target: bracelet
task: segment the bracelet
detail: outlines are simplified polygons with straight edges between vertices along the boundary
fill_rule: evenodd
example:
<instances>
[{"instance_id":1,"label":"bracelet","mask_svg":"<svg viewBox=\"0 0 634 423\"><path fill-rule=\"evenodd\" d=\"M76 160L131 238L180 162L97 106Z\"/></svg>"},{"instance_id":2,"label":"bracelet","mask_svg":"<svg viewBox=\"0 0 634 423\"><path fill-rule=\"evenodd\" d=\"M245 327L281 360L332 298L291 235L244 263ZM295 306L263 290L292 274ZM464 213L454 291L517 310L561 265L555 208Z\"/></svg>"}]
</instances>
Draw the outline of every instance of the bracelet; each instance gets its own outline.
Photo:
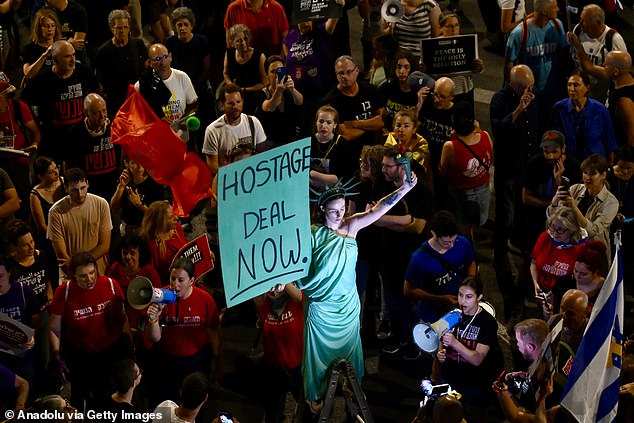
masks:
<instances>
[{"instance_id":1,"label":"bracelet","mask_svg":"<svg viewBox=\"0 0 634 423\"><path fill-rule=\"evenodd\" d=\"M158 317L154 319L148 318L148 323L153 324L154 324L158 323L159 319Z\"/></svg>"}]
</instances>

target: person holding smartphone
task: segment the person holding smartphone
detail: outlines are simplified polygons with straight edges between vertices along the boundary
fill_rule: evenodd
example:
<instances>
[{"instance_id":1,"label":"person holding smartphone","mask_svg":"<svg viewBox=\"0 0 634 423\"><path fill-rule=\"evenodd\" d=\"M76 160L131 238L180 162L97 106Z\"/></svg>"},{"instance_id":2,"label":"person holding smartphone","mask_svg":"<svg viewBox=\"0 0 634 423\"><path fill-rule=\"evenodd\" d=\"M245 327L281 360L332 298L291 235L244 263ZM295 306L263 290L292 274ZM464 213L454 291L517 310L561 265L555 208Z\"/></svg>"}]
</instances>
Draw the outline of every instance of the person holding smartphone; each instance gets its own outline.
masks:
<instances>
[{"instance_id":1,"label":"person holding smartphone","mask_svg":"<svg viewBox=\"0 0 634 423\"><path fill-rule=\"evenodd\" d=\"M293 78L288 74L284 59L280 56L274 55L267 58L265 64L267 84L263 89L256 94L254 100L256 104L256 116L261 122L269 141L275 145L282 145L299 139L301 134L301 127L303 112L304 97L297 89Z\"/></svg>"},{"instance_id":2,"label":"person holding smartphone","mask_svg":"<svg viewBox=\"0 0 634 423\"><path fill-rule=\"evenodd\" d=\"M610 226L618 211L619 203L615 196L609 192L606 182L608 163L604 156L594 153L584 160L581 164L583 183L573 185L568 189L560 185L547 210L547 216L552 215L558 207L562 205L573 209L578 224L588 232L589 239L603 241L608 247L606 259L610 259L610 245L609 232Z\"/></svg>"}]
</instances>

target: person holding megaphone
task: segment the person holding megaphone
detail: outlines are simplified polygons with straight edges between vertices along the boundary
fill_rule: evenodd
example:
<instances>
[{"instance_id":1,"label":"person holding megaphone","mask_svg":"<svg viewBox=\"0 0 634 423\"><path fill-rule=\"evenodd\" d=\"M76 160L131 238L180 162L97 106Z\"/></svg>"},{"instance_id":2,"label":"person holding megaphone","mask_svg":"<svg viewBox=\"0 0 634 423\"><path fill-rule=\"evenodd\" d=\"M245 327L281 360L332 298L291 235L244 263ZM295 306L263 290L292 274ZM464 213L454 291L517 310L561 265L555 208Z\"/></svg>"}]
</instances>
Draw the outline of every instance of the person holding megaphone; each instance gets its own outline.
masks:
<instances>
[{"instance_id":1,"label":"person holding megaphone","mask_svg":"<svg viewBox=\"0 0 634 423\"><path fill-rule=\"evenodd\" d=\"M149 373L155 378L150 384L155 390L152 397L157 403L166 398L178 398L178 388L185 376L196 371L201 371L212 375L212 383L218 386L222 373L221 327L219 311L211 295L204 290L195 286L194 264L188 258L179 258L170 265L170 285L164 288L172 290L176 296L176 300L170 304L153 302L148 309L145 335L156 344L154 351L158 353L151 360L154 371ZM214 372L211 374L212 358L214 362Z\"/></svg>"},{"instance_id":2,"label":"person holding megaphone","mask_svg":"<svg viewBox=\"0 0 634 423\"><path fill-rule=\"evenodd\" d=\"M497 321L487 307L480 306L483 298L483 283L479 277L467 277L460 283L458 293L458 304L461 311L461 320L451 331L444 334L436 357L439 363L443 381L449 384L462 395L462 398L469 421L486 421L487 407L494 399L488 386L498 375L503 362L497 337Z\"/></svg>"}]
</instances>

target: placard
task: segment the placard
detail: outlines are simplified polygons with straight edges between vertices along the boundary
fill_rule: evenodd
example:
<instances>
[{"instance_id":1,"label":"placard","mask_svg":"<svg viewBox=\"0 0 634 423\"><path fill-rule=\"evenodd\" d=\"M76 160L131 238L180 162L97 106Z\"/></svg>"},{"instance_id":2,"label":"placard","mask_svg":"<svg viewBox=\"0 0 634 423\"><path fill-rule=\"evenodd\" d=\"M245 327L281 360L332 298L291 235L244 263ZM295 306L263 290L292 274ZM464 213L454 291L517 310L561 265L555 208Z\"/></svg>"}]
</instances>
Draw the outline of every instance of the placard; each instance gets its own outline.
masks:
<instances>
[{"instance_id":1,"label":"placard","mask_svg":"<svg viewBox=\"0 0 634 423\"><path fill-rule=\"evenodd\" d=\"M313 21L330 18L339 18L343 15L342 7L333 0L294 0L293 3L292 19L291 20L293 25L297 25L299 23L311 20Z\"/></svg>"},{"instance_id":2,"label":"placard","mask_svg":"<svg viewBox=\"0 0 634 423\"><path fill-rule=\"evenodd\" d=\"M33 336L35 330L1 312L0 314L0 351L12 355L23 356L27 351L19 346L29 342Z\"/></svg>"},{"instance_id":3,"label":"placard","mask_svg":"<svg viewBox=\"0 0 634 423\"><path fill-rule=\"evenodd\" d=\"M426 73L436 75L441 75L471 72L474 59L478 57L477 35L473 34L425 39L421 40L421 60L426 64Z\"/></svg>"},{"instance_id":4,"label":"placard","mask_svg":"<svg viewBox=\"0 0 634 423\"><path fill-rule=\"evenodd\" d=\"M311 258L311 244L309 198L310 140L306 138L250 157L220 168L218 176L218 218L219 240L226 300L229 307L266 292L279 283L283 284L299 279L307 274Z\"/></svg>"},{"instance_id":5,"label":"placard","mask_svg":"<svg viewBox=\"0 0 634 423\"><path fill-rule=\"evenodd\" d=\"M195 268L194 273L197 279L213 269L214 267L214 263L212 259L211 252L208 239L206 234L202 234L193 240L184 245L176 254L170 266L171 267L175 261L181 258L187 258L193 262Z\"/></svg>"}]
</instances>

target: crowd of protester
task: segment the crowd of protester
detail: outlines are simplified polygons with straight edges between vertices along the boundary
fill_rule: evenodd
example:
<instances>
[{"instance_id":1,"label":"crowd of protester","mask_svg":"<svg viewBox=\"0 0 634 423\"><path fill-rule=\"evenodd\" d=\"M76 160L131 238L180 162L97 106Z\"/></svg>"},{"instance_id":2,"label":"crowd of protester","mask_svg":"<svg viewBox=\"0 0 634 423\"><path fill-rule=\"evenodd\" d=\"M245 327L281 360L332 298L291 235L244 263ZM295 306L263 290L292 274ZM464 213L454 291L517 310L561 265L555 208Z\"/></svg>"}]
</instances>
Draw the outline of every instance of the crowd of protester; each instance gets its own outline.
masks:
<instances>
[{"instance_id":1,"label":"crowd of protester","mask_svg":"<svg viewBox=\"0 0 634 423\"><path fill-rule=\"evenodd\" d=\"M474 109L474 74L485 71L483 60L475 58L468 73L427 76L420 49L421 38L459 36L461 8L457 0L443 10L435 0L403 0L404 16L389 24L378 18L382 1L335 1L343 17L291 24L292 2L271 0L235 0L231 2L140 0L104 2L69 0L32 1L30 41L21 47L16 38L17 16L10 0L0 3L3 36L14 41L0 47L0 313L34 330L31 337L0 351L0 410L109 410L135 413L162 412L165 421L194 421L212 388L223 385L223 317L227 317L218 271L211 282L199 279L190 260L173 258L193 235L190 216L175 216L170 189L156 182L144 166L111 141L111 122L132 88L140 93L157 115L217 174L220 167L304 137L311 138L310 184L320 195L315 208L311 275L255 299L237 312L257 315L264 351L262 374L272 382L262 394L266 423L282 422L287 391L297 399L304 422L314 420L323 406L327 370L337 359L348 359L360 380L364 373L360 328L368 302L380 309L375 330L383 353L404 360L421 359L410 328L419 321L433 322L450 310L459 308L462 323L443 337L429 374L433 384L448 382L462 398L438 398L421 408L413 421L487 421L492 414L515 421L567 414L557 407L569 368L612 259L614 232L621 230L624 256L632 255L634 203L634 81L631 57L621 35L606 24L606 5L583 5L564 22L556 0L534 0L534 13L526 15L524 2L504 2L492 12L479 2L491 41L506 39L504 70L499 72L506 84L490 100L490 134L481 128ZM518 343L518 369L537 358L548 330L563 321L555 378L536 373L512 393L509 379L498 378L502 363L496 320L505 320ZM492 260L504 307L497 315L484 304L477 231L488 222L492 191L496 194ZM176 303L137 309L126 302L126 290L138 275L175 292ZM363 20L363 66L351 55L347 12L356 6ZM193 211L206 210L211 248L217 252L217 226L215 197ZM626 307L633 308L632 261L624 260ZM512 245L523 264L514 272L509 255ZM185 122L194 113L202 123L197 132ZM360 181L355 197L345 188L352 178ZM57 395L70 384L69 401ZM537 389L550 395L535 398ZM19 84L6 75L16 73Z\"/></svg>"}]
</instances>

